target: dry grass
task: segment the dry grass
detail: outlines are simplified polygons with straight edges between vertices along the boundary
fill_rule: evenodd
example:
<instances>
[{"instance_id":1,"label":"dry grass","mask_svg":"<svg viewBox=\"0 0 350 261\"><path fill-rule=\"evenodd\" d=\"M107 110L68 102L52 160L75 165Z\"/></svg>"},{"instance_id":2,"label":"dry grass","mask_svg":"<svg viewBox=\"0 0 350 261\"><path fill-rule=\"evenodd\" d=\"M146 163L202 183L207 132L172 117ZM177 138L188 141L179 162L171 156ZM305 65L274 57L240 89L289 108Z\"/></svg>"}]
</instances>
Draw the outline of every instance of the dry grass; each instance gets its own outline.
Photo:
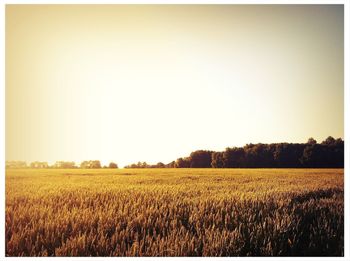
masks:
<instances>
[{"instance_id":1,"label":"dry grass","mask_svg":"<svg viewBox=\"0 0 350 261\"><path fill-rule=\"evenodd\" d=\"M6 256L13 256L270 256L342 256L344 252L343 169L334 170L290 169L173 169L77 170L6 170Z\"/></svg>"}]
</instances>

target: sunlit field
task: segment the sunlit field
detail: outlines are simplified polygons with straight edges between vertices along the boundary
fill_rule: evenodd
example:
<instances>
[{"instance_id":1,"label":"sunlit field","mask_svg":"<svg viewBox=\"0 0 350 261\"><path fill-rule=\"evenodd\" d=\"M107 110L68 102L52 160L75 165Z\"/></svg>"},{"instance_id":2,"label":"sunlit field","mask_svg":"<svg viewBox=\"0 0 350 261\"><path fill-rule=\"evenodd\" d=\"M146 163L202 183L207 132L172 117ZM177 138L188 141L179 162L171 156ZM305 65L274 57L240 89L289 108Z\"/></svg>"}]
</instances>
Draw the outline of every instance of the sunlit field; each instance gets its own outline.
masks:
<instances>
[{"instance_id":1,"label":"sunlit field","mask_svg":"<svg viewBox=\"0 0 350 261\"><path fill-rule=\"evenodd\" d=\"M311 256L343 256L344 250L343 169L125 169L115 170L49 169L37 170L6 170L6 256Z\"/></svg>"}]
</instances>

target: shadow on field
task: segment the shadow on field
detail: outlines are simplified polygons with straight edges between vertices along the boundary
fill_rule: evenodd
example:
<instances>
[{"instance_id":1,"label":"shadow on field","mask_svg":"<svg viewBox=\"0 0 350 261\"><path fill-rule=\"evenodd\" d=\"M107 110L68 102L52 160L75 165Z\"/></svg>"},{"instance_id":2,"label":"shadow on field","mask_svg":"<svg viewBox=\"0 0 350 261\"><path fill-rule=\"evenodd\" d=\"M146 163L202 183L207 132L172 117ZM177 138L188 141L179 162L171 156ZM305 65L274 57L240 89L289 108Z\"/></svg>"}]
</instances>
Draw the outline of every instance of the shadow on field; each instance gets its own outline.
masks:
<instances>
[{"instance_id":1,"label":"shadow on field","mask_svg":"<svg viewBox=\"0 0 350 261\"><path fill-rule=\"evenodd\" d=\"M301 194L296 196L291 199L291 202L292 204L297 203L302 203L311 200L315 200L323 198L330 198L334 196L336 194L343 193L343 191L341 189L333 188L332 189L320 190L313 191Z\"/></svg>"}]
</instances>

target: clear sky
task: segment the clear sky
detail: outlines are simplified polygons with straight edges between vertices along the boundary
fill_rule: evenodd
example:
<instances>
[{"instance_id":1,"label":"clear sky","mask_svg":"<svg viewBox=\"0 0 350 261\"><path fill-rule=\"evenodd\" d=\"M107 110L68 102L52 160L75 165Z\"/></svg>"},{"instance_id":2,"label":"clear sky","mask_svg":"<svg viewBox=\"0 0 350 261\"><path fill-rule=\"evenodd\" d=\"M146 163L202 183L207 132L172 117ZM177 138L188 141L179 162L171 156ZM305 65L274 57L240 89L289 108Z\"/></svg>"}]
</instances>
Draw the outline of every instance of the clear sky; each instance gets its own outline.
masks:
<instances>
[{"instance_id":1,"label":"clear sky","mask_svg":"<svg viewBox=\"0 0 350 261\"><path fill-rule=\"evenodd\" d=\"M6 5L6 160L46 161L67 160L79 161L98 159L104 164L114 160L121 166L139 161L167 163L198 149L222 150L230 146L241 146L247 143L306 142L310 136L321 142L328 136L344 137L343 69L343 7L339 5L281 5L275 6L265 5L245 6L209 5L205 6L189 5L144 6L132 5Z\"/></svg>"}]
</instances>

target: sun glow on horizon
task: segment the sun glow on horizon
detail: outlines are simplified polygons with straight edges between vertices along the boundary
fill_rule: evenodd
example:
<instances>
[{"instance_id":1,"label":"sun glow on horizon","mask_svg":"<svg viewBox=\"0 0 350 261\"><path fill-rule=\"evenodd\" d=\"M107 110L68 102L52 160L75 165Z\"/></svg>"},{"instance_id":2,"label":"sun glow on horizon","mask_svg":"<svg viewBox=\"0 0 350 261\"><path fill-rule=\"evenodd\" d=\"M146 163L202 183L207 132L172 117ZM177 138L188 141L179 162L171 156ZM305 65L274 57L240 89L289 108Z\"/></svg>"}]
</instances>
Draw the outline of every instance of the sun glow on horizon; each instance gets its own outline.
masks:
<instances>
[{"instance_id":1,"label":"sun glow on horizon","mask_svg":"<svg viewBox=\"0 0 350 261\"><path fill-rule=\"evenodd\" d=\"M344 137L343 66L343 7L339 5L278 6L176 5L95 5L6 5L6 160L49 161L65 160L78 162L96 159L107 165L111 160L121 166L141 161L154 164L160 161L167 163L198 149L222 150L230 146L241 146L247 143L304 142L311 136L320 142L328 136Z\"/></svg>"}]
</instances>

